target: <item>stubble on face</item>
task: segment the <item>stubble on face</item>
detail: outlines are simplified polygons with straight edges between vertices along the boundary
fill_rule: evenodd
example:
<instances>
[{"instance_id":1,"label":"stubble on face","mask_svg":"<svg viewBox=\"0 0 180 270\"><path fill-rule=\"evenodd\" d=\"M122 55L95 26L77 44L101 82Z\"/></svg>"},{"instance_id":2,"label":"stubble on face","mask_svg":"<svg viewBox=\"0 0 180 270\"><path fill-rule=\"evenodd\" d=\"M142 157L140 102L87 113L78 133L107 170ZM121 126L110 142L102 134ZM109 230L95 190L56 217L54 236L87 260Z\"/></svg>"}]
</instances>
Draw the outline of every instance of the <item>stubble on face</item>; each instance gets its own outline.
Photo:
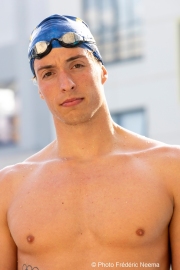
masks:
<instances>
[{"instance_id":1,"label":"stubble on face","mask_svg":"<svg viewBox=\"0 0 180 270\"><path fill-rule=\"evenodd\" d=\"M58 49L54 49L50 54L48 59L42 64L51 63L53 64L57 62L57 66L59 66L58 62L62 64L62 67L69 57L76 57L76 55L81 54L84 56L84 60L85 68L80 69L77 73L69 73L70 77L73 81L74 87L72 90L62 91L59 87L58 80L57 82L52 80L53 84L51 84L51 79L49 85L43 83L41 86L46 97L45 99L48 106L51 112L56 123L60 122L69 125L74 125L83 124L92 120L97 114L103 103L104 97L103 85L102 80L102 64L97 61L92 54L92 53L81 48L77 48L75 52L74 48L73 54L66 49L64 58L59 58L59 53ZM57 103L57 99L61 100L65 100L71 98L82 98L82 102L74 106L67 107ZM81 61L73 62L73 66L75 64L81 63ZM50 93L48 89L52 87L52 92Z\"/></svg>"},{"instance_id":2,"label":"stubble on face","mask_svg":"<svg viewBox=\"0 0 180 270\"><path fill-rule=\"evenodd\" d=\"M70 109L67 114L63 115L65 117L58 117L60 121L67 125L74 126L80 125L88 123L97 117L99 114L104 101L104 91L103 86L101 81L102 65L102 64L95 59L92 53L88 51L86 51L88 62L89 60L90 70L88 71L88 75L85 80L86 81L83 80L79 82L76 83L77 91L78 93L78 88L81 89L79 94L84 96L83 102L73 108Z\"/></svg>"}]
</instances>

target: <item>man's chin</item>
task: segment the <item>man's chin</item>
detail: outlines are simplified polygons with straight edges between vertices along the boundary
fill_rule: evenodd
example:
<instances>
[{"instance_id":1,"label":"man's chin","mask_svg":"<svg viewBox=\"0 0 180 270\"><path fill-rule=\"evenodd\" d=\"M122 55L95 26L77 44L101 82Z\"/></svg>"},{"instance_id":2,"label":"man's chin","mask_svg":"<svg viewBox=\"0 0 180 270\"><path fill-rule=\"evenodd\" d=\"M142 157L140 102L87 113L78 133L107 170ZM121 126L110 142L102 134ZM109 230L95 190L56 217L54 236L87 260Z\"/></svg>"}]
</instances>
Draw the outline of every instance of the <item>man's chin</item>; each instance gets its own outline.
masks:
<instances>
[{"instance_id":1,"label":"man's chin","mask_svg":"<svg viewBox=\"0 0 180 270\"><path fill-rule=\"evenodd\" d=\"M92 116L85 116L87 117L83 116L85 117L78 117L74 118L76 117L72 118L72 117L69 119L65 118L67 119L62 119L58 118L58 122L59 121L69 126L73 126L82 125L88 123L92 118Z\"/></svg>"},{"instance_id":2,"label":"man's chin","mask_svg":"<svg viewBox=\"0 0 180 270\"><path fill-rule=\"evenodd\" d=\"M88 118L86 119L78 119L68 120L64 121L65 124L70 126L74 126L81 125L88 123L91 119L92 118Z\"/></svg>"}]
</instances>

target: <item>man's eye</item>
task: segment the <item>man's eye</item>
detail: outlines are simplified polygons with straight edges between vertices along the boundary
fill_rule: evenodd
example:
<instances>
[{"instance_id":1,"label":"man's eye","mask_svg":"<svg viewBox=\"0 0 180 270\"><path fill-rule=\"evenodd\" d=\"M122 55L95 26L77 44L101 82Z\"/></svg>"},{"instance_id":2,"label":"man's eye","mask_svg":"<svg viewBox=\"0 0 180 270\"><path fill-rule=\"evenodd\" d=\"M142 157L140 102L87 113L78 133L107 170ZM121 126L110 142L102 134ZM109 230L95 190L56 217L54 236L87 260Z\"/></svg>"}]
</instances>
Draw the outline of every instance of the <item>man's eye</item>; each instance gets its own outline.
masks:
<instances>
[{"instance_id":1,"label":"man's eye","mask_svg":"<svg viewBox=\"0 0 180 270\"><path fill-rule=\"evenodd\" d=\"M73 67L74 69L83 67L83 65L81 64L75 64Z\"/></svg>"},{"instance_id":2,"label":"man's eye","mask_svg":"<svg viewBox=\"0 0 180 270\"><path fill-rule=\"evenodd\" d=\"M50 77L53 73L50 71L46 73L43 75L43 79L44 78Z\"/></svg>"}]
</instances>

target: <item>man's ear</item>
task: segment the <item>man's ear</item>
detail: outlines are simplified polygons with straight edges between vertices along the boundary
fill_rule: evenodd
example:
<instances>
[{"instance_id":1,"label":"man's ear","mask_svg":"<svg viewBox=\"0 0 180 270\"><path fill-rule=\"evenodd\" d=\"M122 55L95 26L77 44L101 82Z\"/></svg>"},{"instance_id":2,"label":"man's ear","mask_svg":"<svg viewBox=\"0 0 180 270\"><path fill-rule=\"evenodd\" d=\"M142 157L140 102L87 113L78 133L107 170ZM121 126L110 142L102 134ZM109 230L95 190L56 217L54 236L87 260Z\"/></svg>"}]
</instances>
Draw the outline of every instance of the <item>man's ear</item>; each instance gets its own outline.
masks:
<instances>
[{"instance_id":1,"label":"man's ear","mask_svg":"<svg viewBox=\"0 0 180 270\"><path fill-rule=\"evenodd\" d=\"M40 92L40 88L38 91L40 98L44 100L44 97L41 91Z\"/></svg>"},{"instance_id":2,"label":"man's ear","mask_svg":"<svg viewBox=\"0 0 180 270\"><path fill-rule=\"evenodd\" d=\"M104 84L108 78L108 73L104 65L102 65L101 69L102 67L102 84Z\"/></svg>"}]
</instances>

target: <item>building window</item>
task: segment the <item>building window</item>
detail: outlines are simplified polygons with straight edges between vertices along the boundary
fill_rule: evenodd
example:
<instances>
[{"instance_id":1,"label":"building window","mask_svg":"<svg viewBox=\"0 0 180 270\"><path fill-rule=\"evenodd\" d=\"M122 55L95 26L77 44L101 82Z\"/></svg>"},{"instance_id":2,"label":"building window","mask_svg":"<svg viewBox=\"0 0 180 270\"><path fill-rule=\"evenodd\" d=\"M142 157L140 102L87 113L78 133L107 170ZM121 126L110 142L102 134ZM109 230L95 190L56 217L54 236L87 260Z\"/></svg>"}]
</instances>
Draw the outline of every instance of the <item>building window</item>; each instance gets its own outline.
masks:
<instances>
[{"instance_id":1,"label":"building window","mask_svg":"<svg viewBox=\"0 0 180 270\"><path fill-rule=\"evenodd\" d=\"M83 0L83 19L87 22L96 41L101 54L105 63L111 63L111 62L127 60L142 57L143 53L143 44L142 21L141 0Z\"/></svg>"},{"instance_id":2,"label":"building window","mask_svg":"<svg viewBox=\"0 0 180 270\"><path fill-rule=\"evenodd\" d=\"M147 128L146 113L144 109L135 109L137 110L132 110L123 112L115 113L111 113L112 119L118 124L123 127L140 135L147 136Z\"/></svg>"},{"instance_id":3,"label":"building window","mask_svg":"<svg viewBox=\"0 0 180 270\"><path fill-rule=\"evenodd\" d=\"M17 143L19 139L18 132L18 106L15 90L7 88L0 88L0 146L5 146Z\"/></svg>"}]
</instances>

